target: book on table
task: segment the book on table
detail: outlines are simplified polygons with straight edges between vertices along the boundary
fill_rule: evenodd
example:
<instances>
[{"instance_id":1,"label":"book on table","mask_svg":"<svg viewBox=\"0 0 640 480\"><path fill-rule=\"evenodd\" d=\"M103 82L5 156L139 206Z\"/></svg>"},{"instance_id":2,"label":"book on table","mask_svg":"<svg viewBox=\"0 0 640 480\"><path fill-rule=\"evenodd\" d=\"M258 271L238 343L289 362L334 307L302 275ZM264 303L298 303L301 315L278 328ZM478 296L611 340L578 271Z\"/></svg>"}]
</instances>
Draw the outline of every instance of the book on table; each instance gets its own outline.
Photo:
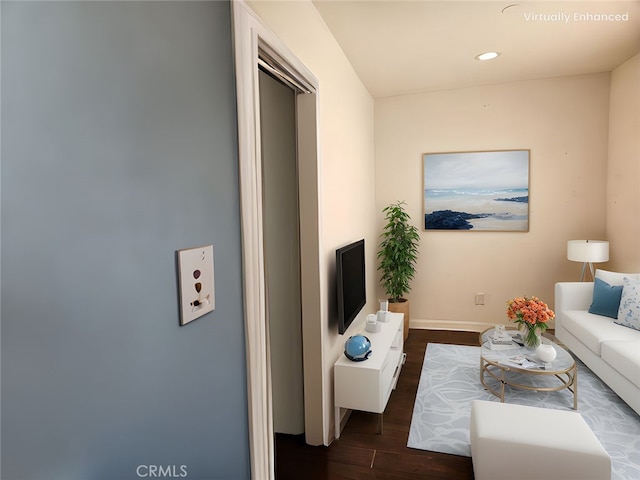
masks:
<instances>
[{"instance_id":1,"label":"book on table","mask_svg":"<svg viewBox=\"0 0 640 480\"><path fill-rule=\"evenodd\" d=\"M520 342L513 340L519 337L516 331L514 334L506 333L500 333L496 331L492 335L488 336L487 342L488 346L491 350L508 350L517 348L520 346L522 346Z\"/></svg>"},{"instance_id":2,"label":"book on table","mask_svg":"<svg viewBox=\"0 0 640 480\"><path fill-rule=\"evenodd\" d=\"M502 359L499 363L509 366L509 365L525 369L545 369L545 364L541 362L537 359L533 357L526 355L516 355Z\"/></svg>"},{"instance_id":3,"label":"book on table","mask_svg":"<svg viewBox=\"0 0 640 480\"><path fill-rule=\"evenodd\" d=\"M520 347L519 345L512 341L511 340L507 343L500 342L496 342L491 338L489 338L487 342L489 349L496 351L501 350L510 350L515 349Z\"/></svg>"}]
</instances>

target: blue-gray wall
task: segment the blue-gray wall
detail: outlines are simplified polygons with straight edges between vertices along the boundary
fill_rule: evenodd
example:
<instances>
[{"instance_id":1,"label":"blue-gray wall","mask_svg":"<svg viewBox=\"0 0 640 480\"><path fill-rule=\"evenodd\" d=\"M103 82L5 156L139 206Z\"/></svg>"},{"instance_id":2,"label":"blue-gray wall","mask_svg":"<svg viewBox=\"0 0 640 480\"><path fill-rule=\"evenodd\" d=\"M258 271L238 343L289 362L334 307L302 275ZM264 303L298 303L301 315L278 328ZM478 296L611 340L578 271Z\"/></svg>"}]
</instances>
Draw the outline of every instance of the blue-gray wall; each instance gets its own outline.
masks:
<instances>
[{"instance_id":1,"label":"blue-gray wall","mask_svg":"<svg viewBox=\"0 0 640 480\"><path fill-rule=\"evenodd\" d=\"M240 479L249 477L246 389L235 100L229 2L5 2L1 5L2 49L1 244L2 478L56 480L135 479L138 465L158 466L189 479ZM216 310L182 328L179 323L175 250L206 244L214 244ZM144 476L150 472L145 466L137 471Z\"/></svg>"}]
</instances>

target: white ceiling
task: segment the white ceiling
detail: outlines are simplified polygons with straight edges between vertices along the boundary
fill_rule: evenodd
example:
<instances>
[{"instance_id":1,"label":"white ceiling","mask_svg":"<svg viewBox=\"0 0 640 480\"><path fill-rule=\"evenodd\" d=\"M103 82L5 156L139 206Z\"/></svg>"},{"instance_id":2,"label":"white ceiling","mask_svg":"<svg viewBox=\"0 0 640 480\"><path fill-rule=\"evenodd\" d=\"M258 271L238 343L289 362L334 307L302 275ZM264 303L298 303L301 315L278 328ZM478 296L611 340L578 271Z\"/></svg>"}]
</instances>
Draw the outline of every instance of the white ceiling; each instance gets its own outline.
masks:
<instances>
[{"instance_id":1,"label":"white ceiling","mask_svg":"<svg viewBox=\"0 0 640 480\"><path fill-rule=\"evenodd\" d=\"M313 0L314 4L344 51L362 81L374 98L550 77L610 71L640 51L640 0L606 1L566 1L468 0L412 0ZM498 59L482 62L473 59L476 55L491 50L502 52ZM598 20L597 15L612 15L611 20ZM574 15L587 14L585 18ZM617 21L613 15L621 15Z\"/></svg>"}]
</instances>

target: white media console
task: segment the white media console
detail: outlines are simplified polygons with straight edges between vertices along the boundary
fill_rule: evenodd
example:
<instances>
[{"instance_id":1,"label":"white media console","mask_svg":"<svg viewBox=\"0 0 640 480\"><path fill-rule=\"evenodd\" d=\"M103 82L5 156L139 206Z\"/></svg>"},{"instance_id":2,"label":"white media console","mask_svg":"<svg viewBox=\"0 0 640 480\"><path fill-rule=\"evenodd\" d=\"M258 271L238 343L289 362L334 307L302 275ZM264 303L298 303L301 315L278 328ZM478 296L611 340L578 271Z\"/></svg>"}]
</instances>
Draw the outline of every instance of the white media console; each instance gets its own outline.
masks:
<instances>
[{"instance_id":1,"label":"white media console","mask_svg":"<svg viewBox=\"0 0 640 480\"><path fill-rule=\"evenodd\" d=\"M334 365L335 423L335 433L336 439L340 437L341 413L340 408L364 411L383 414L392 391L396 385L404 359L403 348L403 313L389 313L387 322L381 324L381 331L376 333L368 332L363 328L359 334L366 336L370 340L372 353L367 360L358 362L350 361L343 353ZM382 433L382 414L379 428Z\"/></svg>"}]
</instances>

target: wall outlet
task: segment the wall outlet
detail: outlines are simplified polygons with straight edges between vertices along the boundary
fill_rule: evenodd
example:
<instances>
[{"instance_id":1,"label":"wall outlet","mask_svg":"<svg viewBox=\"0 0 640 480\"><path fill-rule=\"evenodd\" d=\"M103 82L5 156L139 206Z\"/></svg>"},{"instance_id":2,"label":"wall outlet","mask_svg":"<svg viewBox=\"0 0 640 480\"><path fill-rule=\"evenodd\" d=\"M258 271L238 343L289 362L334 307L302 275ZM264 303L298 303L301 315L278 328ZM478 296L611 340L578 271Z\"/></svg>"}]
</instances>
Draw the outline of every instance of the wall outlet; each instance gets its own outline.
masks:
<instances>
[{"instance_id":1,"label":"wall outlet","mask_svg":"<svg viewBox=\"0 0 640 480\"><path fill-rule=\"evenodd\" d=\"M184 325L213 310L215 306L214 285L213 245L200 247L178 250L178 256L180 311L180 324Z\"/></svg>"},{"instance_id":2,"label":"wall outlet","mask_svg":"<svg viewBox=\"0 0 640 480\"><path fill-rule=\"evenodd\" d=\"M475 305L485 305L485 294L483 293L476 293L475 296Z\"/></svg>"}]
</instances>

